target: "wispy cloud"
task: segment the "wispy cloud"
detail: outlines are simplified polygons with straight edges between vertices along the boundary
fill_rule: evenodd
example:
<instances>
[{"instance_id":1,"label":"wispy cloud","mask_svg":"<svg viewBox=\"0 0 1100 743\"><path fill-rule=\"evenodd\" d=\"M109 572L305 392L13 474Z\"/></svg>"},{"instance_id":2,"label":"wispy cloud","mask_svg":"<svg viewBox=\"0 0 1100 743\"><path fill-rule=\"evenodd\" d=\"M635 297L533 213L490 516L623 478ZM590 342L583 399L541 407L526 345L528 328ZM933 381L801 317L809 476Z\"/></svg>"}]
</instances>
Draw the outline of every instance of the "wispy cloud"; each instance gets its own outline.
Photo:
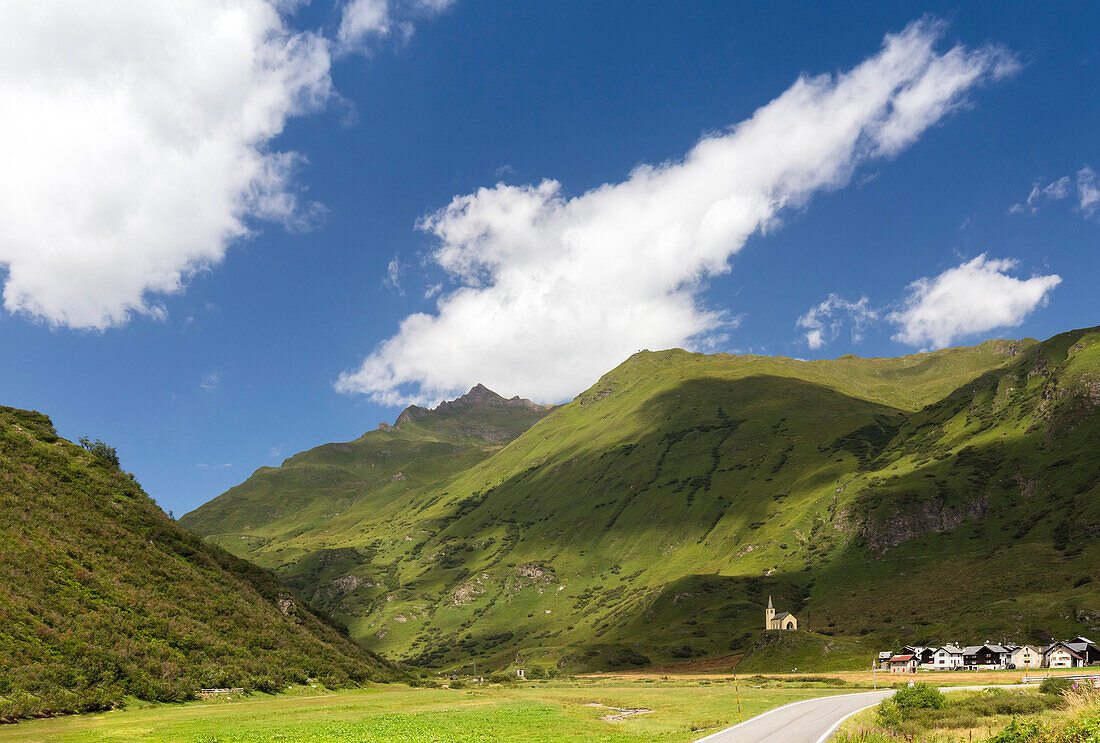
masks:
<instances>
[{"instance_id":1,"label":"wispy cloud","mask_svg":"<svg viewBox=\"0 0 1100 743\"><path fill-rule=\"evenodd\" d=\"M836 339L846 323L851 325L851 340L855 343L863 342L866 325L878 318L878 312L869 306L869 298L865 296L855 302L848 301L835 294L830 294L827 299L811 309L797 320L797 326L806 329L805 340L811 350L816 350Z\"/></svg>"},{"instance_id":2,"label":"wispy cloud","mask_svg":"<svg viewBox=\"0 0 1100 743\"><path fill-rule=\"evenodd\" d=\"M231 468L233 465L229 463L219 464L221 465L213 464L201 463L197 463L195 468L204 469L222 469Z\"/></svg>"},{"instance_id":3,"label":"wispy cloud","mask_svg":"<svg viewBox=\"0 0 1100 743\"><path fill-rule=\"evenodd\" d=\"M729 272L729 260L753 233L776 228L783 210L804 207L817 193L843 187L864 162L894 157L966 100L973 87L1015 71L1014 57L997 47L935 49L945 25L924 19L886 37L881 51L844 73L800 77L786 92L731 129L705 136L681 160L637 167L624 182L606 184L578 196L569 196L558 181L545 180L536 185L498 185L455 198L450 205L424 218L419 226L440 241L431 258L457 285L437 299L435 314L420 313L404 318L397 333L371 351L359 367L339 376L338 390L364 394L385 405L435 401L480 381L507 395L522 393L546 401L567 399L639 347L702 346L719 335L731 320L726 312L704 306L699 296L708 278Z\"/></svg>"},{"instance_id":4,"label":"wispy cloud","mask_svg":"<svg viewBox=\"0 0 1100 743\"><path fill-rule=\"evenodd\" d=\"M1083 216L1090 217L1094 215L1100 202L1100 186L1098 186L1097 174L1090 166L1086 165L1077 171L1075 179L1068 176L1063 176L1045 186L1041 186L1041 180L1035 183L1026 199L1011 206L1008 212L1014 214L1036 214L1044 202L1061 201L1070 196L1076 186L1077 209Z\"/></svg>"},{"instance_id":5,"label":"wispy cloud","mask_svg":"<svg viewBox=\"0 0 1100 743\"><path fill-rule=\"evenodd\" d=\"M415 0L411 2L395 2L391 0L349 0L342 7L340 24L336 36L338 51L342 54L354 53L369 54L380 39L396 34L406 39L413 35L416 19L439 15L453 5L454 0Z\"/></svg>"},{"instance_id":6,"label":"wispy cloud","mask_svg":"<svg viewBox=\"0 0 1100 743\"><path fill-rule=\"evenodd\" d=\"M1100 190L1098 186L1097 173L1090 167L1086 166L1077 172L1077 183L1079 202L1079 208L1086 217L1090 217L1094 215L1100 202Z\"/></svg>"},{"instance_id":7,"label":"wispy cloud","mask_svg":"<svg viewBox=\"0 0 1100 743\"><path fill-rule=\"evenodd\" d=\"M1056 201L1064 199L1069 195L1071 187L1071 179L1067 176L1063 176L1042 188L1038 182L1034 184L1026 200L1012 205L1009 210L1010 213L1038 213L1039 205L1044 201Z\"/></svg>"},{"instance_id":8,"label":"wispy cloud","mask_svg":"<svg viewBox=\"0 0 1100 743\"><path fill-rule=\"evenodd\" d=\"M402 266L399 258L396 254L387 264L387 268L386 275L382 282L384 287L404 297L404 291L401 284L401 276Z\"/></svg>"},{"instance_id":9,"label":"wispy cloud","mask_svg":"<svg viewBox=\"0 0 1100 743\"><path fill-rule=\"evenodd\" d=\"M5 267L4 308L64 327L103 329L125 323L134 314L165 316L157 296L181 291L187 277L221 261L230 242L250 234L254 220L272 220L299 228L317 214L293 182L293 173L304 161L298 154L269 147L289 118L319 109L331 95L329 43L318 34L291 31L274 4L255 0L189 0L183 13L178 4L161 2L36 0L33 4L0 3L0 153L0 269Z\"/></svg>"},{"instance_id":10,"label":"wispy cloud","mask_svg":"<svg viewBox=\"0 0 1100 743\"><path fill-rule=\"evenodd\" d=\"M1037 308L1046 304L1049 293L1063 281L1058 275L1033 276L1027 279L1018 279L1007 274L1018 266L1018 261L1011 259L992 259L982 255L933 277L921 278L911 284L899 310L889 314L888 319L900 327L894 339L908 345L929 348L944 348L958 339L996 329L1017 326Z\"/></svg>"},{"instance_id":11,"label":"wispy cloud","mask_svg":"<svg viewBox=\"0 0 1100 743\"><path fill-rule=\"evenodd\" d=\"M223 376L221 372L216 371L207 374L203 376L200 382L200 388L205 391L214 391L220 386Z\"/></svg>"}]
</instances>

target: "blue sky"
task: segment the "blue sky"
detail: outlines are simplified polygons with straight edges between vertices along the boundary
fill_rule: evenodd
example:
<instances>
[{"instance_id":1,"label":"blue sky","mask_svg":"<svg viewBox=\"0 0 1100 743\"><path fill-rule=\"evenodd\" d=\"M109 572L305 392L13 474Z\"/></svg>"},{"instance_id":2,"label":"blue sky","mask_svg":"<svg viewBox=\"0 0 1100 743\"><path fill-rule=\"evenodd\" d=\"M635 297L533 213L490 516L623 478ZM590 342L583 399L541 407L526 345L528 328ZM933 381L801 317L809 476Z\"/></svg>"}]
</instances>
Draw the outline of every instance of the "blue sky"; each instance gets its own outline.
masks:
<instances>
[{"instance_id":1,"label":"blue sky","mask_svg":"<svg viewBox=\"0 0 1100 743\"><path fill-rule=\"evenodd\" d=\"M180 515L281 458L320 443L357 437L413 400L432 401L478 382L543 401L568 399L636 349L664 345L814 358L899 354L999 337L1038 337L1097 323L1100 211L1091 200L1099 167L1100 72L1095 41L1100 23L1091 4L1026 5L875 3L591 3L313 1L278 13L259 0L238 0L244 23L217 26L226 36L210 51L188 35L206 19L200 9L141 9L105 1L78 18L47 1L38 17L0 18L5 74L0 75L0 128L15 132L0 156L17 164L0 177L0 275L5 283L0 325L0 403L47 412L64 436L105 438L160 504ZM870 76L900 75L900 91L924 81L944 104L891 92L882 111L867 114L856 148L827 144L840 97L868 95L843 81L862 65L883 63L884 36L908 30L913 48L931 44L927 59L906 72L871 70ZM225 51L242 38L270 39L272 30L284 40L262 74ZM142 103L117 111L63 91L80 87ZM829 75L808 99L788 92L802 75ZM109 41L112 56L84 54L73 38ZM766 106L777 121L730 131ZM684 168L684 158L704 136L714 144ZM90 58L106 72L142 69L133 77L88 72ZM899 121L906 105L929 119ZM661 165L649 175L631 175L639 164Z\"/></svg>"}]
</instances>

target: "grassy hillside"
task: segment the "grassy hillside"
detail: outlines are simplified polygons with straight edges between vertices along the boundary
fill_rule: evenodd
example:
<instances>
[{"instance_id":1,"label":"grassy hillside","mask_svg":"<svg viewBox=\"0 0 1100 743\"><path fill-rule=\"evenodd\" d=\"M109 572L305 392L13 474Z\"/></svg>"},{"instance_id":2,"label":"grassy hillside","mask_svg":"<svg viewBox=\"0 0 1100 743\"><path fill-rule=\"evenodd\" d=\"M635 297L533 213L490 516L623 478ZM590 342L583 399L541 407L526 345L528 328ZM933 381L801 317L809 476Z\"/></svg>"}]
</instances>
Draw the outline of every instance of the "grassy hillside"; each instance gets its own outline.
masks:
<instances>
[{"instance_id":1,"label":"grassy hillside","mask_svg":"<svg viewBox=\"0 0 1100 743\"><path fill-rule=\"evenodd\" d=\"M292 598L271 574L208 544L171 521L118 465L112 450L100 443L87 450L57 436L47 416L0 406L0 721L52 712L102 709L128 696L164 701L191 698L200 687L238 686L273 691L287 683L318 676L334 684L394 677L394 671Z\"/></svg>"},{"instance_id":2,"label":"grassy hillside","mask_svg":"<svg viewBox=\"0 0 1100 743\"><path fill-rule=\"evenodd\" d=\"M1011 636L1031 640L1100 629L1100 585L1088 581L1100 565L1098 496L1100 420L1100 334L1090 329L1044 341L1001 341L898 358L804 362L785 358L692 354L680 350L638 353L492 456L391 497L377 510L323 519L309 536L259 541L229 520L203 522L202 533L286 574L305 595L325 594L331 610L368 646L425 664L452 668L479 657L483 667L535 660L591 669L729 655L749 666L863 667L866 649L895 642ZM780 611L795 611L810 632L781 637L759 631L769 593Z\"/></svg>"}]
</instances>

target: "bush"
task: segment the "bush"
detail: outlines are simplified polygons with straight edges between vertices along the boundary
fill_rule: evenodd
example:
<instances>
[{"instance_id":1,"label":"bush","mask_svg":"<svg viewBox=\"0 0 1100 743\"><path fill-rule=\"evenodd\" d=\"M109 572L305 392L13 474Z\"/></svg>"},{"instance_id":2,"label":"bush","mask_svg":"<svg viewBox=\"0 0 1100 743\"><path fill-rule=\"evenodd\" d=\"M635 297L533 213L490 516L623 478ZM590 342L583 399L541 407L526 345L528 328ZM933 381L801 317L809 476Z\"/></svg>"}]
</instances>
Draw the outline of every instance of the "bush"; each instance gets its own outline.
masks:
<instances>
[{"instance_id":1,"label":"bush","mask_svg":"<svg viewBox=\"0 0 1100 743\"><path fill-rule=\"evenodd\" d=\"M105 464L111 465L117 468L120 464L116 448L108 445L103 441L98 439L93 442L86 436L82 436L79 440L80 445Z\"/></svg>"},{"instance_id":2,"label":"bush","mask_svg":"<svg viewBox=\"0 0 1100 743\"><path fill-rule=\"evenodd\" d=\"M1052 677L1044 679L1039 688L1041 693L1053 695L1060 695L1073 687L1073 681L1064 678Z\"/></svg>"},{"instance_id":3,"label":"bush","mask_svg":"<svg viewBox=\"0 0 1100 743\"><path fill-rule=\"evenodd\" d=\"M906 687L897 691L893 698L894 704L900 709L906 710L911 709L942 709L945 705L945 700L943 695L937 688L925 683L918 683L911 687Z\"/></svg>"}]
</instances>

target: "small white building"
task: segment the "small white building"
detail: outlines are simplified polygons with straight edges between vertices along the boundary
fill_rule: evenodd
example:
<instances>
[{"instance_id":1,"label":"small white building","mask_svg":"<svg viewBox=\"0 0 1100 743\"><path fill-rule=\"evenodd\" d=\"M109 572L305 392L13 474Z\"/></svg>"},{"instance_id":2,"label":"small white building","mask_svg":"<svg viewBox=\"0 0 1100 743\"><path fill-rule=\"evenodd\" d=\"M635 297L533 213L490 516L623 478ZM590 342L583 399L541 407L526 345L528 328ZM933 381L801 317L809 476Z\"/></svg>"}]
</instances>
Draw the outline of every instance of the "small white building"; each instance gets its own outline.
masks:
<instances>
[{"instance_id":1,"label":"small white building","mask_svg":"<svg viewBox=\"0 0 1100 743\"><path fill-rule=\"evenodd\" d=\"M933 656L933 660L931 667L936 670L944 670L942 671L961 669L963 665L963 660L964 656L962 648L951 645L946 645L936 649Z\"/></svg>"},{"instance_id":2,"label":"small white building","mask_svg":"<svg viewBox=\"0 0 1100 743\"><path fill-rule=\"evenodd\" d=\"M1076 652L1065 643L1058 642L1049 647L1045 654L1046 665L1051 668L1070 668L1081 667L1085 665L1085 660L1083 656Z\"/></svg>"}]
</instances>

